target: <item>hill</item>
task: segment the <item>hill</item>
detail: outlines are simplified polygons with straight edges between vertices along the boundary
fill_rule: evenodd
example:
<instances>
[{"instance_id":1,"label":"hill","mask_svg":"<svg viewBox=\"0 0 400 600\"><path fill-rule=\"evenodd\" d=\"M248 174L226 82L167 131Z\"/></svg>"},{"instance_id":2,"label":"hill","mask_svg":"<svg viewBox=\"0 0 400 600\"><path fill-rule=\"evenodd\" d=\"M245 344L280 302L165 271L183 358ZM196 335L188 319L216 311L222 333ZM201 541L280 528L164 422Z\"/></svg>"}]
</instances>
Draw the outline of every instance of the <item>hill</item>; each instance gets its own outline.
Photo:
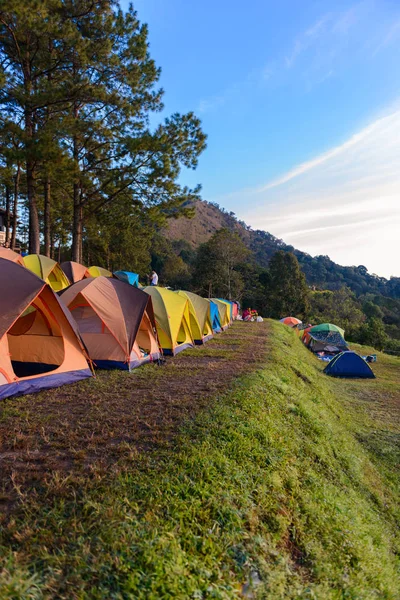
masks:
<instances>
[{"instance_id":1,"label":"hill","mask_svg":"<svg viewBox=\"0 0 400 600\"><path fill-rule=\"evenodd\" d=\"M208 241L215 232L222 228L227 228L238 233L248 248L252 251L259 266L266 268L272 255L278 250L292 251L297 257L309 285L322 289L336 290L346 285L357 295L366 294L376 294L400 300L400 277L393 277L389 280L374 274L370 274L364 265L352 266L348 267L339 265L333 261L326 255L314 257L295 248L265 231L259 230L254 230L242 221L238 220L233 212L228 212L215 203L210 203L203 201L199 201L194 204L195 215L192 219L182 218L170 221L166 234L169 239L176 242L184 239L192 248L196 248L201 244ZM329 244L327 240L327 252L329 252Z\"/></svg>"},{"instance_id":2,"label":"hill","mask_svg":"<svg viewBox=\"0 0 400 600\"><path fill-rule=\"evenodd\" d=\"M3 500L8 484L17 501L0 529L0 597L4 600L18 598L129 598L146 599L173 598L318 598L397 599L400 586L400 564L398 442L400 432L399 359L378 353L378 362L373 366L378 378L370 381L336 381L321 374L324 365L305 349L292 330L274 321L260 323L239 323L207 344L168 360L164 367L149 365L134 373L100 372L96 382L81 382L71 387L7 401L2 417L1 453L7 468L2 470ZM357 348L364 354L370 348Z\"/></svg>"}]
</instances>

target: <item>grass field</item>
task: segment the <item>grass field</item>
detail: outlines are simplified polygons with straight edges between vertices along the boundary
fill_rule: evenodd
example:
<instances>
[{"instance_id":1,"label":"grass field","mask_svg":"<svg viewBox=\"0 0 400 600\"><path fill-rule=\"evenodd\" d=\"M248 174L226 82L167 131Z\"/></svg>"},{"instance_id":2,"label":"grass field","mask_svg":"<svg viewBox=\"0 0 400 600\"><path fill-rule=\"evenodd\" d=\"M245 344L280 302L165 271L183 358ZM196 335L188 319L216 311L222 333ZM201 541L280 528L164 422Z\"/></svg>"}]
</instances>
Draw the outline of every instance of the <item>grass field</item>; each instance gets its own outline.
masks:
<instances>
[{"instance_id":1,"label":"grass field","mask_svg":"<svg viewBox=\"0 0 400 600\"><path fill-rule=\"evenodd\" d=\"M161 367L151 365L132 374L103 373L96 379L50 392L4 402L0 419L3 515L0 542L1 561L0 598L152 599L167 598L211 598L398 599L400 595L400 495L399 472L400 444L400 359L378 353L375 381L340 381L321 374L323 365L308 352L290 329L274 321L261 324L238 323L204 347L184 353Z\"/></svg>"}]
</instances>

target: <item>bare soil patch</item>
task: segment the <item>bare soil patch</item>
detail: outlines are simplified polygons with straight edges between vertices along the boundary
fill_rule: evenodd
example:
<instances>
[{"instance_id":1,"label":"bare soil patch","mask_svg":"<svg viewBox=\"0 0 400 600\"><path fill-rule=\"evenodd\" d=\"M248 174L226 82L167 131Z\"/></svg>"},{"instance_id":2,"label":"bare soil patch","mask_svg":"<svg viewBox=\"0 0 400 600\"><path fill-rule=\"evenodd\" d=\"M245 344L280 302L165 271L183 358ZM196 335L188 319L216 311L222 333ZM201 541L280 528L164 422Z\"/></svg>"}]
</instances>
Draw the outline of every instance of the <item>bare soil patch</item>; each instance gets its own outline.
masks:
<instances>
[{"instance_id":1,"label":"bare soil patch","mask_svg":"<svg viewBox=\"0 0 400 600\"><path fill-rule=\"evenodd\" d=\"M183 421L192 418L197 412L211 403L217 394L224 392L236 377L257 367L264 361L267 350L268 324L236 322L230 329L204 345L170 358L162 366L148 365L129 373L121 371L97 371L97 378L38 394L4 400L0 406L0 512L9 513L19 498L35 490L41 493L50 480L104 473L126 453L148 451L170 444Z\"/></svg>"}]
</instances>

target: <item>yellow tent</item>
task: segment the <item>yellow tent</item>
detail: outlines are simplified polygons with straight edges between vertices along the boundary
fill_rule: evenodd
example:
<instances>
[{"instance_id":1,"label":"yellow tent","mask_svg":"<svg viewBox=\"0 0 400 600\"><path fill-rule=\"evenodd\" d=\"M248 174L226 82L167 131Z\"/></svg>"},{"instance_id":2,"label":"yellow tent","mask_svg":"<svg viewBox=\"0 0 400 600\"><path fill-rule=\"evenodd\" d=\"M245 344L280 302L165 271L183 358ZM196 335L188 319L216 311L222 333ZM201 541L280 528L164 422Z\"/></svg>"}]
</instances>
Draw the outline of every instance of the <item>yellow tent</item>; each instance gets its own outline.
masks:
<instances>
[{"instance_id":1,"label":"yellow tent","mask_svg":"<svg viewBox=\"0 0 400 600\"><path fill-rule=\"evenodd\" d=\"M93 266L88 269L89 272L91 277L98 277L102 276L107 277L113 277L112 273L108 270L104 268L97 266Z\"/></svg>"},{"instance_id":2,"label":"yellow tent","mask_svg":"<svg viewBox=\"0 0 400 600\"><path fill-rule=\"evenodd\" d=\"M228 307L229 303L228 303L216 298L211 298L212 302L213 302L217 305L220 318L221 326L222 330L224 330L228 328L230 324L230 312Z\"/></svg>"},{"instance_id":3,"label":"yellow tent","mask_svg":"<svg viewBox=\"0 0 400 600\"><path fill-rule=\"evenodd\" d=\"M189 347L193 347L194 343L190 325L190 318L189 303L187 299L165 288L154 286L144 287L144 291L152 297L153 307L156 323L159 341L164 353L175 355L179 352Z\"/></svg>"},{"instance_id":4,"label":"yellow tent","mask_svg":"<svg viewBox=\"0 0 400 600\"><path fill-rule=\"evenodd\" d=\"M232 303L228 301L223 299L219 299L220 301L221 302L225 304L227 308L227 313L229 321L229 323L230 325L233 321L233 316Z\"/></svg>"},{"instance_id":5,"label":"yellow tent","mask_svg":"<svg viewBox=\"0 0 400 600\"><path fill-rule=\"evenodd\" d=\"M213 332L210 311L210 305L209 301L194 293L185 291L178 291L177 293L183 297L188 299L189 303L190 323L193 337L196 344L202 344L213 337Z\"/></svg>"},{"instance_id":6,"label":"yellow tent","mask_svg":"<svg viewBox=\"0 0 400 600\"><path fill-rule=\"evenodd\" d=\"M50 258L39 254L31 254L23 257L24 266L38 276L52 287L53 290L57 292L66 288L70 285L70 282L58 263Z\"/></svg>"}]
</instances>

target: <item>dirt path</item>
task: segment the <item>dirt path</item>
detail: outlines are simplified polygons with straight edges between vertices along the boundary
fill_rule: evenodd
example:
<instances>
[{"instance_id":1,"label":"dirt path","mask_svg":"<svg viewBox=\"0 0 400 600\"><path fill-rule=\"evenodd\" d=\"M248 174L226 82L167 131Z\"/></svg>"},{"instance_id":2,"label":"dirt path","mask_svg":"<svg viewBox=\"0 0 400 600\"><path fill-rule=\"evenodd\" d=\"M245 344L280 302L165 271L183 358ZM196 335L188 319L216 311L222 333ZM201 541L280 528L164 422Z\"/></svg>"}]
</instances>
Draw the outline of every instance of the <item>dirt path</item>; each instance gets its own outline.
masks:
<instances>
[{"instance_id":1,"label":"dirt path","mask_svg":"<svg viewBox=\"0 0 400 600\"><path fill-rule=\"evenodd\" d=\"M268 324L236 322L227 332L217 336L207 344L166 360L163 366L148 365L129 373L118 371L100 371L95 379L34 395L5 400L0 405L0 512L8 513L15 506L19 497L36 490L43 493L50 480L82 474L89 476L105 472L125 454L161 447L171 441L184 420L192 417L202 408L210 404L217 393L224 391L244 369L255 368L264 360L267 349Z\"/></svg>"}]
</instances>

